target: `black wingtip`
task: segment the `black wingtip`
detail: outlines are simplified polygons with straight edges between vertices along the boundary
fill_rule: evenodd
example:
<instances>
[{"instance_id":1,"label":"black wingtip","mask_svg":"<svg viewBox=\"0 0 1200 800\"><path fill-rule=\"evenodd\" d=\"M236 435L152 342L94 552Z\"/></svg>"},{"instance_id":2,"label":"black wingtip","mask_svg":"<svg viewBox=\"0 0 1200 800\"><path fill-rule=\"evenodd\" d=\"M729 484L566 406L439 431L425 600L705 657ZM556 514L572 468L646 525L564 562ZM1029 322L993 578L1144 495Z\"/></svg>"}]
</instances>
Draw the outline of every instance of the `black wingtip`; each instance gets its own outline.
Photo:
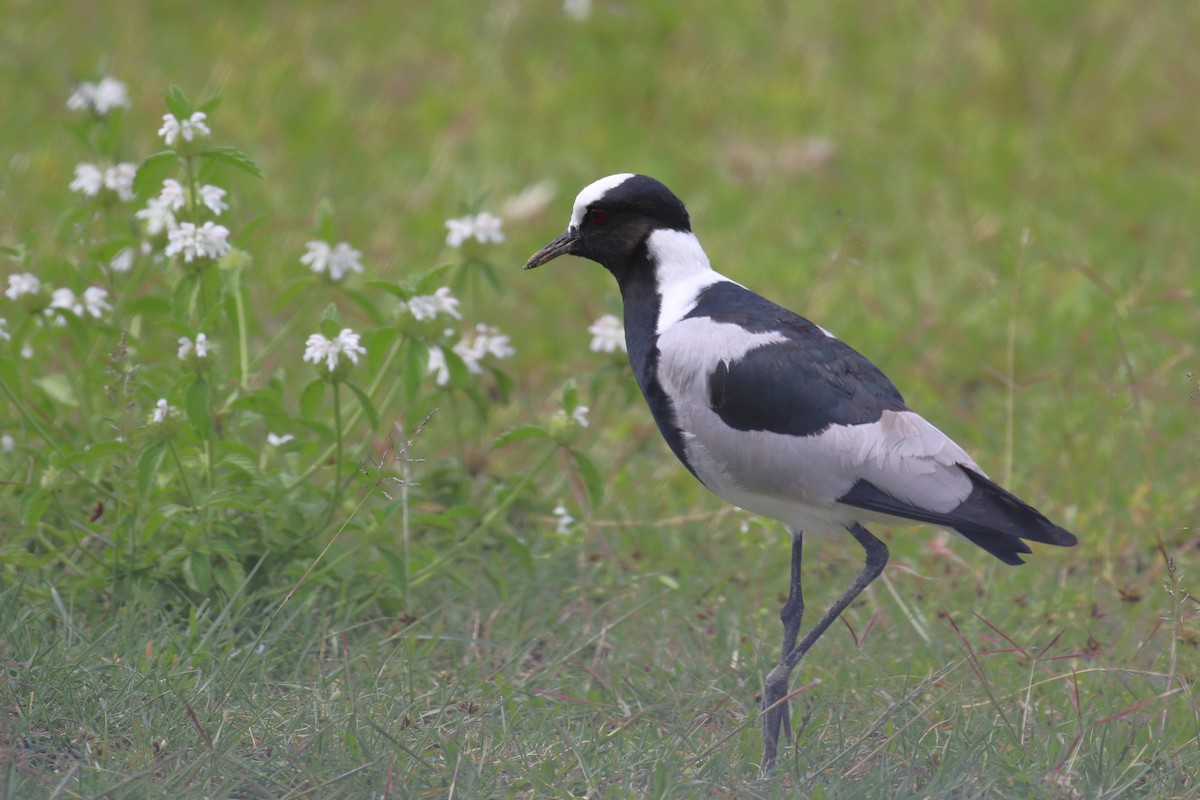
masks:
<instances>
[{"instance_id":1,"label":"black wingtip","mask_svg":"<svg viewBox=\"0 0 1200 800\"><path fill-rule=\"evenodd\" d=\"M860 480L838 502L891 516L929 523L953 530L1010 566L1024 564L1021 554L1029 554L1033 552L1024 540L1062 547L1076 546L1078 540L1074 534L1051 522L1040 512L979 473L965 467L960 467L972 482L972 492L958 507L947 513L929 511L897 499L867 481Z\"/></svg>"}]
</instances>

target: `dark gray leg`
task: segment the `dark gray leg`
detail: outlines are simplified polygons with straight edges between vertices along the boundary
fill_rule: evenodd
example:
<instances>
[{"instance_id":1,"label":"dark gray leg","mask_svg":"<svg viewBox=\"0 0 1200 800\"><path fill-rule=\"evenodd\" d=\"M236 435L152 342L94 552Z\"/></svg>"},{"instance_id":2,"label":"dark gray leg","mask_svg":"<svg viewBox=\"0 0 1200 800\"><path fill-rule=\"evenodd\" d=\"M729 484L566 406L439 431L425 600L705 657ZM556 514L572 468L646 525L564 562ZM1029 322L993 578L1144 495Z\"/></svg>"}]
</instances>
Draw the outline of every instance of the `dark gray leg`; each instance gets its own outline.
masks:
<instances>
[{"instance_id":1,"label":"dark gray leg","mask_svg":"<svg viewBox=\"0 0 1200 800\"><path fill-rule=\"evenodd\" d=\"M780 701L786 696L791 673L810 648L860 593L881 574L888 560L888 546L856 522L847 529L864 549L866 556L864 569L847 590L828 610L798 645L785 652L779 665L770 672L765 679L762 704L764 745L762 768L764 775L771 770L776 759L779 734L785 724L790 738L790 720L783 722L787 715L787 704ZM793 578L792 585L795 597L799 598L799 537L793 537ZM785 619L785 645L789 644L789 633L793 642L798 634L799 615L797 615L794 634ZM793 606L793 595L789 593L789 599L784 609ZM802 599L794 604L802 609Z\"/></svg>"},{"instance_id":2,"label":"dark gray leg","mask_svg":"<svg viewBox=\"0 0 1200 800\"><path fill-rule=\"evenodd\" d=\"M780 659L781 665L788 654L794 649L802 622L804 610L801 582L802 548L802 531L792 529L791 578L788 597L780 612L780 617L783 627L783 636ZM792 732L790 722L790 710L786 700L779 705L783 735L789 743L792 739Z\"/></svg>"}]
</instances>

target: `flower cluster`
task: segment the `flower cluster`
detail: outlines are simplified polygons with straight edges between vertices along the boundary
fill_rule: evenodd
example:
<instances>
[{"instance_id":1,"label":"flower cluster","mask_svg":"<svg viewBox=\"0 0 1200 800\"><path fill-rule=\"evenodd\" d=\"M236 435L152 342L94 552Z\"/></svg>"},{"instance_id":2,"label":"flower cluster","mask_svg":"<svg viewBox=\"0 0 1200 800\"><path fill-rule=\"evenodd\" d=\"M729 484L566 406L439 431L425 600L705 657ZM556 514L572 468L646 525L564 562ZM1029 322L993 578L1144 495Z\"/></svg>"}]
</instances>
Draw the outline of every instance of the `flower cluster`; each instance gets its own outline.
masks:
<instances>
[{"instance_id":1,"label":"flower cluster","mask_svg":"<svg viewBox=\"0 0 1200 800\"><path fill-rule=\"evenodd\" d=\"M151 414L150 421L153 424L159 424L165 422L171 414L175 413L177 409L169 404L166 398L160 398L156 403L155 408Z\"/></svg>"},{"instance_id":2,"label":"flower cluster","mask_svg":"<svg viewBox=\"0 0 1200 800\"><path fill-rule=\"evenodd\" d=\"M477 375L483 373L482 361L489 356L499 359L509 358L515 354L515 349L511 345L509 337L501 333L496 327L481 323L449 349L463 362L469 373ZM435 376L435 383L439 386L449 385L451 374L442 345L434 344L429 347L428 372ZM445 333L449 336L454 332L450 330Z\"/></svg>"},{"instance_id":3,"label":"flower cluster","mask_svg":"<svg viewBox=\"0 0 1200 800\"><path fill-rule=\"evenodd\" d=\"M166 145L171 146L180 138L187 142L191 142L199 136L207 136L212 133L205 121L206 113L198 111L191 114L188 118L181 120L177 119L174 114L168 113L163 115L163 124L157 133L163 138Z\"/></svg>"},{"instance_id":4,"label":"flower cluster","mask_svg":"<svg viewBox=\"0 0 1200 800\"><path fill-rule=\"evenodd\" d=\"M229 230L224 226L208 221L199 226L189 222L183 222L168 230L168 242L163 254L169 257L180 255L186 263L191 263L197 258L205 257L217 259L229 253L232 247L228 241Z\"/></svg>"},{"instance_id":5,"label":"flower cluster","mask_svg":"<svg viewBox=\"0 0 1200 800\"><path fill-rule=\"evenodd\" d=\"M448 231L445 242L449 247L460 248L468 240L473 238L481 244L496 243L501 243L506 239L501 229L502 221L498 216L487 212L480 213L446 221L445 225Z\"/></svg>"},{"instance_id":6,"label":"flower cluster","mask_svg":"<svg viewBox=\"0 0 1200 800\"><path fill-rule=\"evenodd\" d=\"M315 240L307 242L307 252L300 258L300 262L310 268L312 272L319 274L327 274L332 281L340 281L351 272L362 273L364 269L360 260L362 253L345 242L333 246L322 240Z\"/></svg>"},{"instance_id":7,"label":"flower cluster","mask_svg":"<svg viewBox=\"0 0 1200 800\"><path fill-rule=\"evenodd\" d=\"M112 308L107 301L108 292L103 288L93 285L84 291L82 298L77 298L74 292L68 288L55 289L52 293L49 309L54 310L66 310L78 317L88 315L97 319ZM60 316L59 323L63 322Z\"/></svg>"},{"instance_id":8,"label":"flower cluster","mask_svg":"<svg viewBox=\"0 0 1200 800\"><path fill-rule=\"evenodd\" d=\"M75 168L75 179L70 183L69 188L86 196L95 197L104 189L112 190L124 203L134 200L133 183L138 167L131 163L119 163L102 170L99 166L87 162L78 164Z\"/></svg>"},{"instance_id":9,"label":"flower cluster","mask_svg":"<svg viewBox=\"0 0 1200 800\"><path fill-rule=\"evenodd\" d=\"M68 108L75 111L84 110L91 111L101 116L105 116L115 108L131 106L125 83L105 75L98 83L84 82L79 83L67 101Z\"/></svg>"},{"instance_id":10,"label":"flower cluster","mask_svg":"<svg viewBox=\"0 0 1200 800\"><path fill-rule=\"evenodd\" d=\"M194 358L201 359L207 358L209 351L209 345L206 335L202 332L197 334L195 341L185 336L178 339L178 348L177 355L180 360L186 360L190 354L194 353Z\"/></svg>"},{"instance_id":11,"label":"flower cluster","mask_svg":"<svg viewBox=\"0 0 1200 800\"><path fill-rule=\"evenodd\" d=\"M40 279L32 273L25 272L8 276L8 287L4 295L11 300L17 300L20 296L38 294L41 289Z\"/></svg>"},{"instance_id":12,"label":"flower cluster","mask_svg":"<svg viewBox=\"0 0 1200 800\"><path fill-rule=\"evenodd\" d=\"M306 341L306 348L302 360L318 365L324 361L329 373L334 373L338 366L340 358L343 354L354 364L358 363L359 355L366 354L366 349L360 345L360 335L347 328L342 330L332 340L319 333L311 334Z\"/></svg>"},{"instance_id":13,"label":"flower cluster","mask_svg":"<svg viewBox=\"0 0 1200 800\"><path fill-rule=\"evenodd\" d=\"M400 311L410 313L417 321L425 321L434 319L441 314L461 320L461 315L458 310L459 300L451 295L450 287L441 287L432 295L426 295L411 297L408 301L399 303Z\"/></svg>"}]
</instances>

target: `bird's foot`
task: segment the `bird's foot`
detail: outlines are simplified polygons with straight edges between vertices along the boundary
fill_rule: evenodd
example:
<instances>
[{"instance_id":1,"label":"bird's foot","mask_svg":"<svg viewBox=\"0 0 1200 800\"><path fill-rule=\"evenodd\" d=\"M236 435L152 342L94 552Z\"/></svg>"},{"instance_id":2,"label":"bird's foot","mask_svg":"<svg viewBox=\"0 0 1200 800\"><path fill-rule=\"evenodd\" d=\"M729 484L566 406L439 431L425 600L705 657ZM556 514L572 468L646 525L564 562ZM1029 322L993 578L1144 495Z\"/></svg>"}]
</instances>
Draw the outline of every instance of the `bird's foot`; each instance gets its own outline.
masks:
<instances>
[{"instance_id":1,"label":"bird's foot","mask_svg":"<svg viewBox=\"0 0 1200 800\"><path fill-rule=\"evenodd\" d=\"M792 740L789 702L786 698L789 671L784 665L780 665L769 673L765 682L762 701L764 751L761 769L764 777L772 771L777 757L779 739L781 731L789 744Z\"/></svg>"}]
</instances>

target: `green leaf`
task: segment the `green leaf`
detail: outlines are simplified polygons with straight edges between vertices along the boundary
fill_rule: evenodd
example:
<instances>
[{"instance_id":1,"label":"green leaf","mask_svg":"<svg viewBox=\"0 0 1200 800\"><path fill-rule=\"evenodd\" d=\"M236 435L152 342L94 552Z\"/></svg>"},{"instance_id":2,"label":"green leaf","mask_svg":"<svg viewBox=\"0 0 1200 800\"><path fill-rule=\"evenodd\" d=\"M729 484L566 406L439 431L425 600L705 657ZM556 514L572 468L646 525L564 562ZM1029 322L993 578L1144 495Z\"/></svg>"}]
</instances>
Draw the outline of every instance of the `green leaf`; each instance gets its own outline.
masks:
<instances>
[{"instance_id":1,"label":"green leaf","mask_svg":"<svg viewBox=\"0 0 1200 800\"><path fill-rule=\"evenodd\" d=\"M514 555L530 576L534 573L534 560L530 549L527 545L516 538L507 534L502 533L498 533L497 537L509 550Z\"/></svg>"},{"instance_id":2,"label":"green leaf","mask_svg":"<svg viewBox=\"0 0 1200 800\"><path fill-rule=\"evenodd\" d=\"M190 271L185 273L174 288L171 298L172 313L178 323L186 325L192 316L197 300L201 284L199 275Z\"/></svg>"},{"instance_id":3,"label":"green leaf","mask_svg":"<svg viewBox=\"0 0 1200 800\"><path fill-rule=\"evenodd\" d=\"M454 264L450 263L436 266L408 278L402 282L402 286L410 290L410 296L433 294L436 290L446 283L446 274Z\"/></svg>"},{"instance_id":4,"label":"green leaf","mask_svg":"<svg viewBox=\"0 0 1200 800\"><path fill-rule=\"evenodd\" d=\"M272 388L263 388L239 397L230 404L230 409L246 411L260 415L271 426L278 427L281 423L285 428L291 419L280 402L277 391Z\"/></svg>"},{"instance_id":5,"label":"green leaf","mask_svg":"<svg viewBox=\"0 0 1200 800\"><path fill-rule=\"evenodd\" d=\"M220 163L229 165L260 178L264 177L262 171L248 156L236 148L228 147L217 147L203 151L199 155L204 158Z\"/></svg>"},{"instance_id":6,"label":"green leaf","mask_svg":"<svg viewBox=\"0 0 1200 800\"><path fill-rule=\"evenodd\" d=\"M411 298L412 294L406 291L402 286L391 281L377 280L367 280L364 285L371 290L385 292L403 300Z\"/></svg>"},{"instance_id":7,"label":"green leaf","mask_svg":"<svg viewBox=\"0 0 1200 800\"><path fill-rule=\"evenodd\" d=\"M69 407L78 407L78 401L75 396L73 388L65 373L54 373L33 379L33 383L39 387L56 404Z\"/></svg>"},{"instance_id":8,"label":"green leaf","mask_svg":"<svg viewBox=\"0 0 1200 800\"><path fill-rule=\"evenodd\" d=\"M401 334L393 327L381 327L363 334L362 339L362 344L367 350L367 366L370 372L375 373L384 367L384 359L390 355L393 359L397 355L391 351Z\"/></svg>"},{"instance_id":9,"label":"green leaf","mask_svg":"<svg viewBox=\"0 0 1200 800\"><path fill-rule=\"evenodd\" d=\"M137 468L137 484L139 497L145 498L154 484L155 478L166 452L166 445L162 443L157 443L144 450L139 457Z\"/></svg>"},{"instance_id":10,"label":"green leaf","mask_svg":"<svg viewBox=\"0 0 1200 800\"><path fill-rule=\"evenodd\" d=\"M380 326L388 324L384 313L377 305L377 295L373 292L349 288L342 284L341 289L342 294L350 299L366 313L375 325Z\"/></svg>"},{"instance_id":11,"label":"green leaf","mask_svg":"<svg viewBox=\"0 0 1200 800\"><path fill-rule=\"evenodd\" d=\"M22 502L22 520L26 527L32 530L40 521L45 512L49 507L54 498L54 493L39 489L28 493L28 499Z\"/></svg>"},{"instance_id":12,"label":"green leaf","mask_svg":"<svg viewBox=\"0 0 1200 800\"><path fill-rule=\"evenodd\" d=\"M404 361L404 381L407 399L410 403L415 400L420 390L422 379L428 367L428 347L422 342L412 338L408 343Z\"/></svg>"},{"instance_id":13,"label":"green leaf","mask_svg":"<svg viewBox=\"0 0 1200 800\"><path fill-rule=\"evenodd\" d=\"M125 307L125 312L130 316L142 314L157 315L165 315L171 312L171 306L168 300L159 295L145 295L132 299Z\"/></svg>"},{"instance_id":14,"label":"green leaf","mask_svg":"<svg viewBox=\"0 0 1200 800\"><path fill-rule=\"evenodd\" d=\"M403 558L398 554L386 548L377 550L378 555L387 563L391 579L389 583L391 589L402 595L407 584L408 575Z\"/></svg>"},{"instance_id":15,"label":"green leaf","mask_svg":"<svg viewBox=\"0 0 1200 800\"><path fill-rule=\"evenodd\" d=\"M188 386L185 397L185 409L188 417L198 433L204 437L208 436L212 427L209 384L202 378L197 378Z\"/></svg>"},{"instance_id":16,"label":"green leaf","mask_svg":"<svg viewBox=\"0 0 1200 800\"><path fill-rule=\"evenodd\" d=\"M67 459L66 463L76 463L85 464L92 463L111 456L126 452L131 448L127 442L111 440L94 444L81 451L71 454Z\"/></svg>"},{"instance_id":17,"label":"green leaf","mask_svg":"<svg viewBox=\"0 0 1200 800\"><path fill-rule=\"evenodd\" d=\"M213 576L217 584L227 597L233 597L239 590L246 578L244 569L239 561L232 559L226 559L217 563L213 570Z\"/></svg>"},{"instance_id":18,"label":"green leaf","mask_svg":"<svg viewBox=\"0 0 1200 800\"><path fill-rule=\"evenodd\" d=\"M522 423L514 426L499 434L493 442L491 447L496 448L516 442L537 438L543 438L550 435L544 427L531 423Z\"/></svg>"},{"instance_id":19,"label":"green leaf","mask_svg":"<svg viewBox=\"0 0 1200 800\"><path fill-rule=\"evenodd\" d=\"M213 586L211 566L208 556L204 554L191 554L184 560L183 571L185 582L193 591L203 595L209 594Z\"/></svg>"},{"instance_id":20,"label":"green leaf","mask_svg":"<svg viewBox=\"0 0 1200 800\"><path fill-rule=\"evenodd\" d=\"M20 383L15 361L8 358L0 358L0 381L7 385L14 394L18 393L18 388Z\"/></svg>"},{"instance_id":21,"label":"green leaf","mask_svg":"<svg viewBox=\"0 0 1200 800\"><path fill-rule=\"evenodd\" d=\"M165 96L165 102L170 112L179 120L190 118L193 112L192 106L178 85L172 85Z\"/></svg>"},{"instance_id":22,"label":"green leaf","mask_svg":"<svg viewBox=\"0 0 1200 800\"><path fill-rule=\"evenodd\" d=\"M133 182L133 190L136 196L143 199L158 195L165 178L175 170L179 164L179 158L175 152L169 150L157 153L146 158L139 166Z\"/></svg>"},{"instance_id":23,"label":"green leaf","mask_svg":"<svg viewBox=\"0 0 1200 800\"><path fill-rule=\"evenodd\" d=\"M316 419L320 410L321 403L327 382L318 378L307 385L301 393L300 402L300 410L303 417L310 419Z\"/></svg>"},{"instance_id":24,"label":"green leaf","mask_svg":"<svg viewBox=\"0 0 1200 800\"><path fill-rule=\"evenodd\" d=\"M251 496L239 489L219 489L210 493L199 501L199 507L204 508L213 508L232 509L249 512L257 512L261 510L261 500Z\"/></svg>"},{"instance_id":25,"label":"green leaf","mask_svg":"<svg viewBox=\"0 0 1200 800\"><path fill-rule=\"evenodd\" d=\"M328 338L332 339L340 332L342 325L340 313L335 303L329 303L322 312L320 323L319 325L321 333Z\"/></svg>"},{"instance_id":26,"label":"green leaf","mask_svg":"<svg viewBox=\"0 0 1200 800\"><path fill-rule=\"evenodd\" d=\"M591 460L583 452L573 449L568 450L575 461L581 478L588 495L590 503L594 507L599 504L602 499L604 486L602 476Z\"/></svg>"},{"instance_id":27,"label":"green leaf","mask_svg":"<svg viewBox=\"0 0 1200 800\"><path fill-rule=\"evenodd\" d=\"M372 432L378 431L379 425L379 416L372 402L366 392L357 386L348 382L343 385L348 387L356 396L367 418L369 426Z\"/></svg>"},{"instance_id":28,"label":"green leaf","mask_svg":"<svg viewBox=\"0 0 1200 800\"><path fill-rule=\"evenodd\" d=\"M577 385L574 379L568 379L562 386L562 405L564 410L569 414L579 406L579 393Z\"/></svg>"}]
</instances>

